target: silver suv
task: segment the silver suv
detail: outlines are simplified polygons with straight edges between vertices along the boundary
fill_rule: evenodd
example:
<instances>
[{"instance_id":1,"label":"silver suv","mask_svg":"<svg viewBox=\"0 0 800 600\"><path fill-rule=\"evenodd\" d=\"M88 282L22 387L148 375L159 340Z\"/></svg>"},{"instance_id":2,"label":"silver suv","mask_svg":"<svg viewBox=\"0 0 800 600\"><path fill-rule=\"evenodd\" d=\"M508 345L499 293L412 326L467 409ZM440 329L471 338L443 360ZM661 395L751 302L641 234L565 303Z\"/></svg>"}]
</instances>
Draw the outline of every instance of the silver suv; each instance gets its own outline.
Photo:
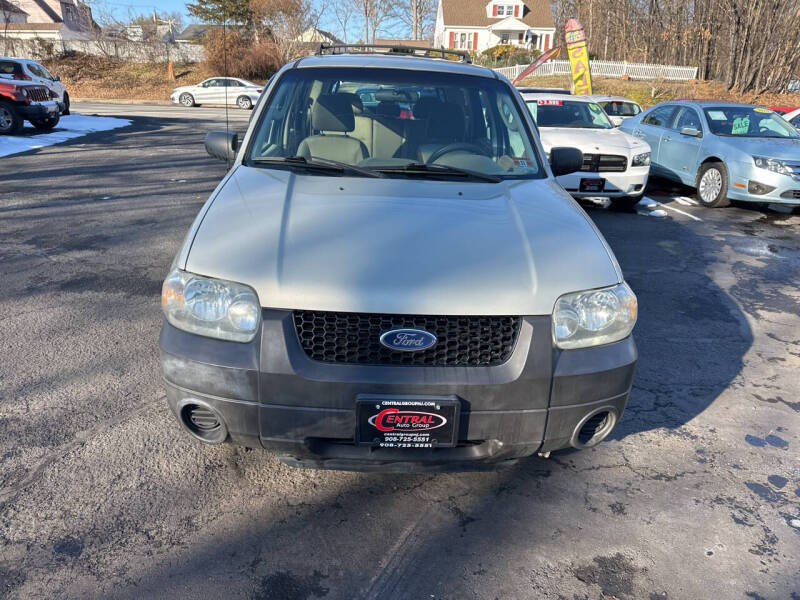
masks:
<instances>
[{"instance_id":1,"label":"silver suv","mask_svg":"<svg viewBox=\"0 0 800 600\"><path fill-rule=\"evenodd\" d=\"M608 435L626 407L638 355L632 336L638 304L604 238L553 176L579 170L583 155L572 148L552 148L549 165L528 111L509 81L492 71L446 57L417 56L416 51L336 47L286 65L270 82L240 145L233 134L212 131L205 140L209 152L234 164L198 215L164 283L161 358L169 405L184 428L204 443L231 442L273 449L284 462L297 466L368 470L460 469L496 464L558 449L592 446ZM356 91L374 87L377 103L366 107Z\"/></svg>"}]
</instances>

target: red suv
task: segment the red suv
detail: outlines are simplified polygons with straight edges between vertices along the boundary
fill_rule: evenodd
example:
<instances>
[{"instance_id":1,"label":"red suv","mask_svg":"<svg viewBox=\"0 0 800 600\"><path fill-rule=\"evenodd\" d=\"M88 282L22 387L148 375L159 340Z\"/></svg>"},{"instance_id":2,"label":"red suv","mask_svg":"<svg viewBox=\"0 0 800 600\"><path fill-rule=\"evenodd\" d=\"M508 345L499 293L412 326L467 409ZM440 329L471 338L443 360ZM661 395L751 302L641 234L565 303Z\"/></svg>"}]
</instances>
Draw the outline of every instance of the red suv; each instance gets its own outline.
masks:
<instances>
[{"instance_id":1,"label":"red suv","mask_svg":"<svg viewBox=\"0 0 800 600\"><path fill-rule=\"evenodd\" d=\"M37 130L52 130L59 122L62 105L57 101L54 93L44 86L27 84L20 82L0 81L0 134L14 134L19 132L23 127L25 119L29 121Z\"/></svg>"}]
</instances>

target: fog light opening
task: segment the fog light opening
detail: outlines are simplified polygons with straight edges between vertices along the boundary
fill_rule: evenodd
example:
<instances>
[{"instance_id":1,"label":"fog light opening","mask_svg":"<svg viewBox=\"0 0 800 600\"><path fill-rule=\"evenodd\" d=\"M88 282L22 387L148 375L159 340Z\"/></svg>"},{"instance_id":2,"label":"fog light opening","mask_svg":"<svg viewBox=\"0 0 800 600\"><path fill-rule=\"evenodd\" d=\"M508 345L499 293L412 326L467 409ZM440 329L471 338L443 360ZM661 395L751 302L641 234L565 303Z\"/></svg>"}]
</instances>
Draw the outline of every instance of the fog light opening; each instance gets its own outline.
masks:
<instances>
[{"instance_id":1,"label":"fog light opening","mask_svg":"<svg viewBox=\"0 0 800 600\"><path fill-rule=\"evenodd\" d=\"M219 413L212 407L204 402L193 399L187 399L180 405L180 421L184 428L197 439L209 444L220 444L228 439L228 431L224 421Z\"/></svg>"},{"instance_id":2,"label":"fog light opening","mask_svg":"<svg viewBox=\"0 0 800 600\"><path fill-rule=\"evenodd\" d=\"M773 186L771 186L754 181L750 180L748 184L748 193L755 195L764 195L769 193L777 189Z\"/></svg>"},{"instance_id":3,"label":"fog light opening","mask_svg":"<svg viewBox=\"0 0 800 600\"><path fill-rule=\"evenodd\" d=\"M573 433L571 441L572 446L579 449L591 447L599 443L608 436L615 425L617 420L616 412L610 408L601 408L587 415L576 427Z\"/></svg>"}]
</instances>

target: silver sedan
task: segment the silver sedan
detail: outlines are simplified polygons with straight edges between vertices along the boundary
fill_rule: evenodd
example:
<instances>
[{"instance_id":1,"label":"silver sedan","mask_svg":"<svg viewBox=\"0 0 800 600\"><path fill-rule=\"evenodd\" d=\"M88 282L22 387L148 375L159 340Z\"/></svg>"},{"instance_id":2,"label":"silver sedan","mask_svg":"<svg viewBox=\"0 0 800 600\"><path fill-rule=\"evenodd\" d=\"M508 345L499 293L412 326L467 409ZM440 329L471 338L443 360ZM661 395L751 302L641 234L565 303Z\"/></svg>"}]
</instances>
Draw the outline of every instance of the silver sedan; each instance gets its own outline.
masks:
<instances>
[{"instance_id":1,"label":"silver sedan","mask_svg":"<svg viewBox=\"0 0 800 600\"><path fill-rule=\"evenodd\" d=\"M195 85L177 87L171 94L171 102L188 107L192 107L204 104L221 104L235 105L244 110L250 110L255 106L264 87L240 78L220 77L213 77Z\"/></svg>"},{"instance_id":2,"label":"silver sedan","mask_svg":"<svg viewBox=\"0 0 800 600\"><path fill-rule=\"evenodd\" d=\"M699 202L708 207L726 206L732 200L779 204L800 205L800 133L776 113L763 107L714 101L677 101L658 104L636 117L626 120L619 128L647 141L652 148L651 173L682 182L697 189Z\"/></svg>"}]
</instances>

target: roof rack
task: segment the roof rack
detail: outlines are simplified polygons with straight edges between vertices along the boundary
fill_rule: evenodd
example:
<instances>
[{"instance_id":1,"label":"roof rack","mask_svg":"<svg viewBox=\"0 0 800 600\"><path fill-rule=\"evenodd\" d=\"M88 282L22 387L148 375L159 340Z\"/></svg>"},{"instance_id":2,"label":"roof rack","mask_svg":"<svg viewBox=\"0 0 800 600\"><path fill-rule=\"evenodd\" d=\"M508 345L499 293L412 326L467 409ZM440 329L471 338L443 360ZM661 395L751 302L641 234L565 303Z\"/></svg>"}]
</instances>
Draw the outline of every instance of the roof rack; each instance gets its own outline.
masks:
<instances>
[{"instance_id":1,"label":"roof rack","mask_svg":"<svg viewBox=\"0 0 800 600\"><path fill-rule=\"evenodd\" d=\"M472 59L468 52L460 50L441 48L383 44L331 44L321 43L316 52L316 56L344 54L374 54L397 55L403 57L413 56L433 58L456 59L463 63L472 64Z\"/></svg>"}]
</instances>

